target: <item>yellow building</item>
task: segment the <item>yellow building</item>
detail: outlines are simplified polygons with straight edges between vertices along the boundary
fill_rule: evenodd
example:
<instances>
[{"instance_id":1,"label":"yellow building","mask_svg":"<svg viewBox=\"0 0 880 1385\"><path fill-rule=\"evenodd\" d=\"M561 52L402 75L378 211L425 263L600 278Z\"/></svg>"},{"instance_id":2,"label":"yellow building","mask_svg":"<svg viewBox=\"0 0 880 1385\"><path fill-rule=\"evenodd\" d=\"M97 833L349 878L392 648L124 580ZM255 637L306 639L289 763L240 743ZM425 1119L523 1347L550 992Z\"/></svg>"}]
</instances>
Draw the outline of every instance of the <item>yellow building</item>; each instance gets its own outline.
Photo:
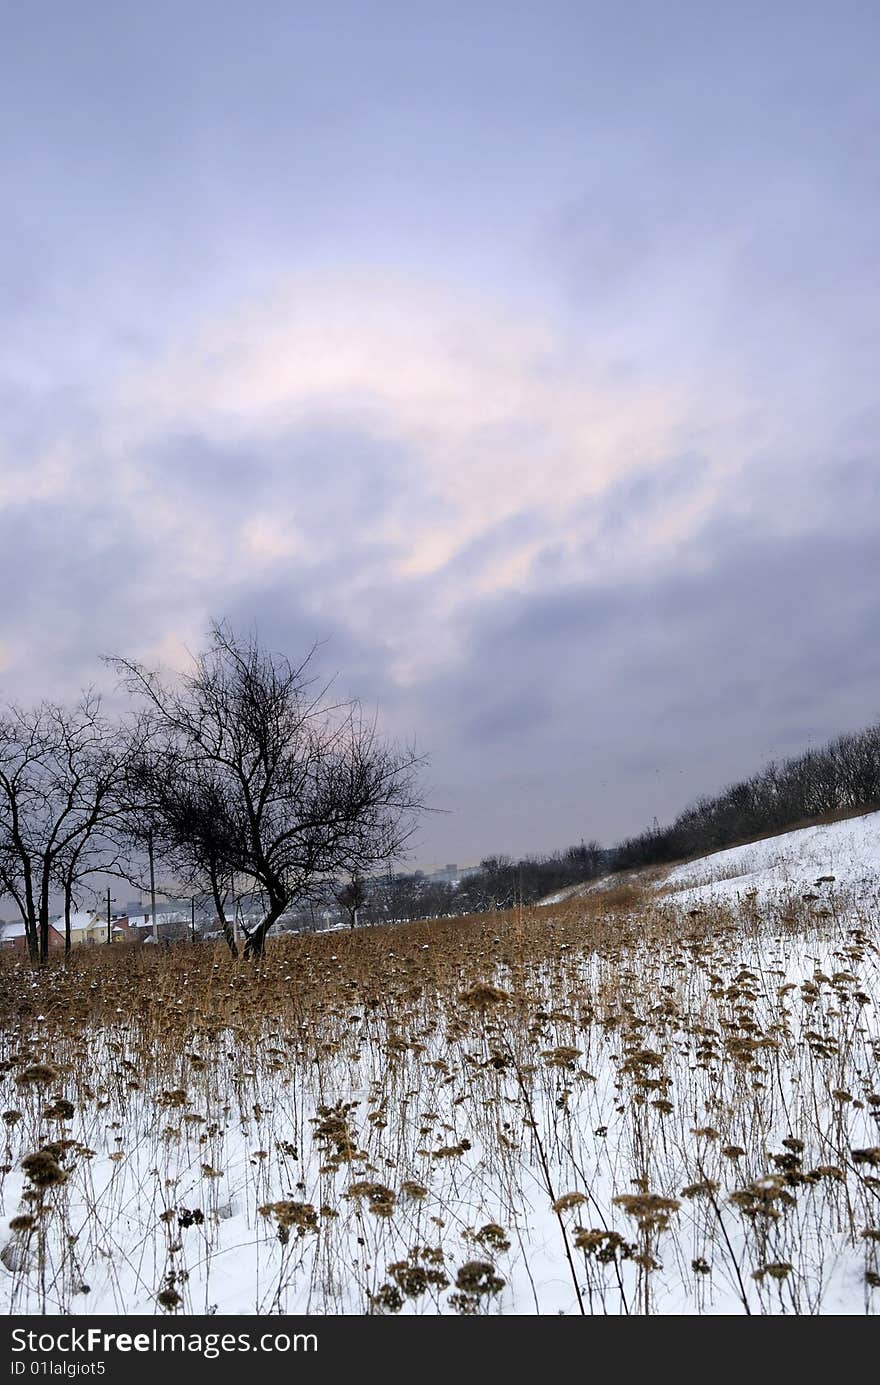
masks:
<instances>
[{"instance_id":1,"label":"yellow building","mask_svg":"<svg viewBox=\"0 0 880 1385\"><path fill-rule=\"evenodd\" d=\"M107 943L107 919L99 914L86 911L77 911L71 914L71 946ZM115 941L128 937L127 929L121 926L115 920L110 923ZM65 920L63 914L53 921L53 926L63 939L65 935Z\"/></svg>"}]
</instances>

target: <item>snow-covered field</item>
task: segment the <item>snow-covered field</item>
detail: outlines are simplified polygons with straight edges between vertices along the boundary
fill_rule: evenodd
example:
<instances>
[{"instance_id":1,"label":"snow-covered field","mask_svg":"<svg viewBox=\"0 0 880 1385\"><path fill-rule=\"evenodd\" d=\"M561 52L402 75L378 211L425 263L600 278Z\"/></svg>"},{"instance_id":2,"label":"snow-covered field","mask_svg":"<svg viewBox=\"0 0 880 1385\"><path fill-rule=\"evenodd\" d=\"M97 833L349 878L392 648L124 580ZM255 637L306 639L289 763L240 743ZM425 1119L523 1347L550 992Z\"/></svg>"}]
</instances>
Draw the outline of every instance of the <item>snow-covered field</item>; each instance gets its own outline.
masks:
<instances>
[{"instance_id":1,"label":"snow-covered field","mask_svg":"<svg viewBox=\"0 0 880 1385\"><path fill-rule=\"evenodd\" d=\"M778 905L787 900L795 903L805 900L819 908L826 906L880 908L880 811L832 823L809 827L716 852L675 867L656 867L567 887L539 901L542 908L613 889L623 883L644 885L661 893L671 903L690 906L712 901L729 905L750 903Z\"/></svg>"},{"instance_id":2,"label":"snow-covered field","mask_svg":"<svg viewBox=\"0 0 880 1385\"><path fill-rule=\"evenodd\" d=\"M877 914L872 906L761 913L749 899L741 913L704 904L690 919L650 900L638 914L616 917L594 902L577 900L544 910L278 942L259 972L202 948L81 956L72 969L36 978L9 958L2 958L4 1163L0 1236L0 1289L4 1311L19 1313L699 1313L875 1313L880 1301L880 1109ZM834 858L811 856L803 877L842 873L852 856L841 833ZM783 872L777 839L765 845L765 870Z\"/></svg>"},{"instance_id":3,"label":"snow-covered field","mask_svg":"<svg viewBox=\"0 0 880 1385\"><path fill-rule=\"evenodd\" d=\"M703 902L710 899L734 903L756 897L760 903L792 897L816 904L859 903L875 909L880 903L880 814L876 812L832 823L811 827L723 851L670 870L660 885L680 902Z\"/></svg>"}]
</instances>

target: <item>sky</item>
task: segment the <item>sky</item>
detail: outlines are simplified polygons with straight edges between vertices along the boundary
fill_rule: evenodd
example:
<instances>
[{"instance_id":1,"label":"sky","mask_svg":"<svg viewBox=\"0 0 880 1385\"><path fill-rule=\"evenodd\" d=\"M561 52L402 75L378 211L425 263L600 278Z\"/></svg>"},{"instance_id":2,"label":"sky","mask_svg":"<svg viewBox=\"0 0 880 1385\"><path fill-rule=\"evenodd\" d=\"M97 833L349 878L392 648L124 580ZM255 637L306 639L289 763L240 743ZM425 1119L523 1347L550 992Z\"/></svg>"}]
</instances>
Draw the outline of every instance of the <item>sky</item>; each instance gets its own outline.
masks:
<instances>
[{"instance_id":1,"label":"sky","mask_svg":"<svg viewBox=\"0 0 880 1385\"><path fill-rule=\"evenodd\" d=\"M379 714L382 730L425 753L428 802L410 860L421 866L619 839L777 758L880 719L880 162L880 9L870 3L493 3L330 3L0 2L0 701L74 697L85 684L113 688L100 656L117 653L180 670L218 617L298 660L316 640L318 668Z\"/></svg>"}]
</instances>

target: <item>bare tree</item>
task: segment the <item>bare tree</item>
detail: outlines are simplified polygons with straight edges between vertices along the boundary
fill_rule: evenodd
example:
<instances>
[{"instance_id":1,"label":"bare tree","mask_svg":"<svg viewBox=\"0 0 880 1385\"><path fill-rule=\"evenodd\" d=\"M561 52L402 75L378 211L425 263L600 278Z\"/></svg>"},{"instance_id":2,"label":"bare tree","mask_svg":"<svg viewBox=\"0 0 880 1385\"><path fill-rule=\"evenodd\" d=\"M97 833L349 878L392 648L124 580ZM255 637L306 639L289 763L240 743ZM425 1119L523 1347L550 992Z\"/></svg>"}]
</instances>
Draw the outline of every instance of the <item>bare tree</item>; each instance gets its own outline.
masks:
<instances>
[{"instance_id":1,"label":"bare tree","mask_svg":"<svg viewBox=\"0 0 880 1385\"><path fill-rule=\"evenodd\" d=\"M102 715L99 695L87 691L73 710L48 701L29 711L12 705L0 718L0 890L13 898L22 917L31 962L44 963L48 955L50 898L57 889L65 890L67 917L76 883L111 860L110 827L120 808L115 795L124 774L125 749L113 725Z\"/></svg>"},{"instance_id":2,"label":"bare tree","mask_svg":"<svg viewBox=\"0 0 880 1385\"><path fill-rule=\"evenodd\" d=\"M212 625L208 649L195 659L193 671L172 684L133 660L112 659L130 692L140 696L153 723L149 753L134 759L132 774L137 796L148 805L160 848L180 872L209 885L222 923L225 917L222 893L230 876L243 878L266 899L260 923L245 931L245 956L260 957L269 930L294 901L342 873L366 872L400 853L411 832L420 805L416 791L417 755L379 740L375 721L365 718L356 702L333 703L308 672L312 653L299 666L264 649L254 636L240 640L225 623Z\"/></svg>"},{"instance_id":3,"label":"bare tree","mask_svg":"<svg viewBox=\"0 0 880 1385\"><path fill-rule=\"evenodd\" d=\"M349 879L335 894L336 903L348 914L350 928L354 930L357 925L359 911L364 905L368 896L365 884L358 872L354 871Z\"/></svg>"},{"instance_id":4,"label":"bare tree","mask_svg":"<svg viewBox=\"0 0 880 1385\"><path fill-rule=\"evenodd\" d=\"M212 902L231 953L238 956L234 920L228 916L228 906L234 895L229 848L232 836L230 815L223 798L223 787L201 753L188 746L183 735L166 724L153 705L141 720L128 760L124 794L124 831L130 849L124 875L143 892L150 891L155 933L155 858L168 879L160 884L158 894L184 894Z\"/></svg>"},{"instance_id":5,"label":"bare tree","mask_svg":"<svg viewBox=\"0 0 880 1385\"><path fill-rule=\"evenodd\" d=\"M93 832L80 834L72 838L57 858L53 867L53 882L62 893L63 903L65 955L71 952L71 921L73 910L79 907L88 899L97 905L98 889L88 882L98 875L125 875L120 852L120 834L117 828L118 804L115 787L111 800L108 796L101 825Z\"/></svg>"}]
</instances>

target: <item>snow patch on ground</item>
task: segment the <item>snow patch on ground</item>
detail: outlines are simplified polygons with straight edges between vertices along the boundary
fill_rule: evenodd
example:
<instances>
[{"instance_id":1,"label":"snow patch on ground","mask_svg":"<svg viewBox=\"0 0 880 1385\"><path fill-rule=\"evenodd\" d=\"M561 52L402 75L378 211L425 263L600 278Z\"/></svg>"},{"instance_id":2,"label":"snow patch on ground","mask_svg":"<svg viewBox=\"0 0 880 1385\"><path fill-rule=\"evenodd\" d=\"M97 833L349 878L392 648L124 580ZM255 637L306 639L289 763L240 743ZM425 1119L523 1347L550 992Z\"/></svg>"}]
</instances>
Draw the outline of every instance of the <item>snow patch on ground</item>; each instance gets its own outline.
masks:
<instances>
[{"instance_id":1,"label":"snow patch on ground","mask_svg":"<svg viewBox=\"0 0 880 1385\"><path fill-rule=\"evenodd\" d=\"M849 819L810 827L742 846L727 849L671 869L658 884L659 889L678 903L724 902L737 903L752 898L761 903L813 895L833 905L843 896L848 900L874 904L880 896L880 812Z\"/></svg>"}]
</instances>

